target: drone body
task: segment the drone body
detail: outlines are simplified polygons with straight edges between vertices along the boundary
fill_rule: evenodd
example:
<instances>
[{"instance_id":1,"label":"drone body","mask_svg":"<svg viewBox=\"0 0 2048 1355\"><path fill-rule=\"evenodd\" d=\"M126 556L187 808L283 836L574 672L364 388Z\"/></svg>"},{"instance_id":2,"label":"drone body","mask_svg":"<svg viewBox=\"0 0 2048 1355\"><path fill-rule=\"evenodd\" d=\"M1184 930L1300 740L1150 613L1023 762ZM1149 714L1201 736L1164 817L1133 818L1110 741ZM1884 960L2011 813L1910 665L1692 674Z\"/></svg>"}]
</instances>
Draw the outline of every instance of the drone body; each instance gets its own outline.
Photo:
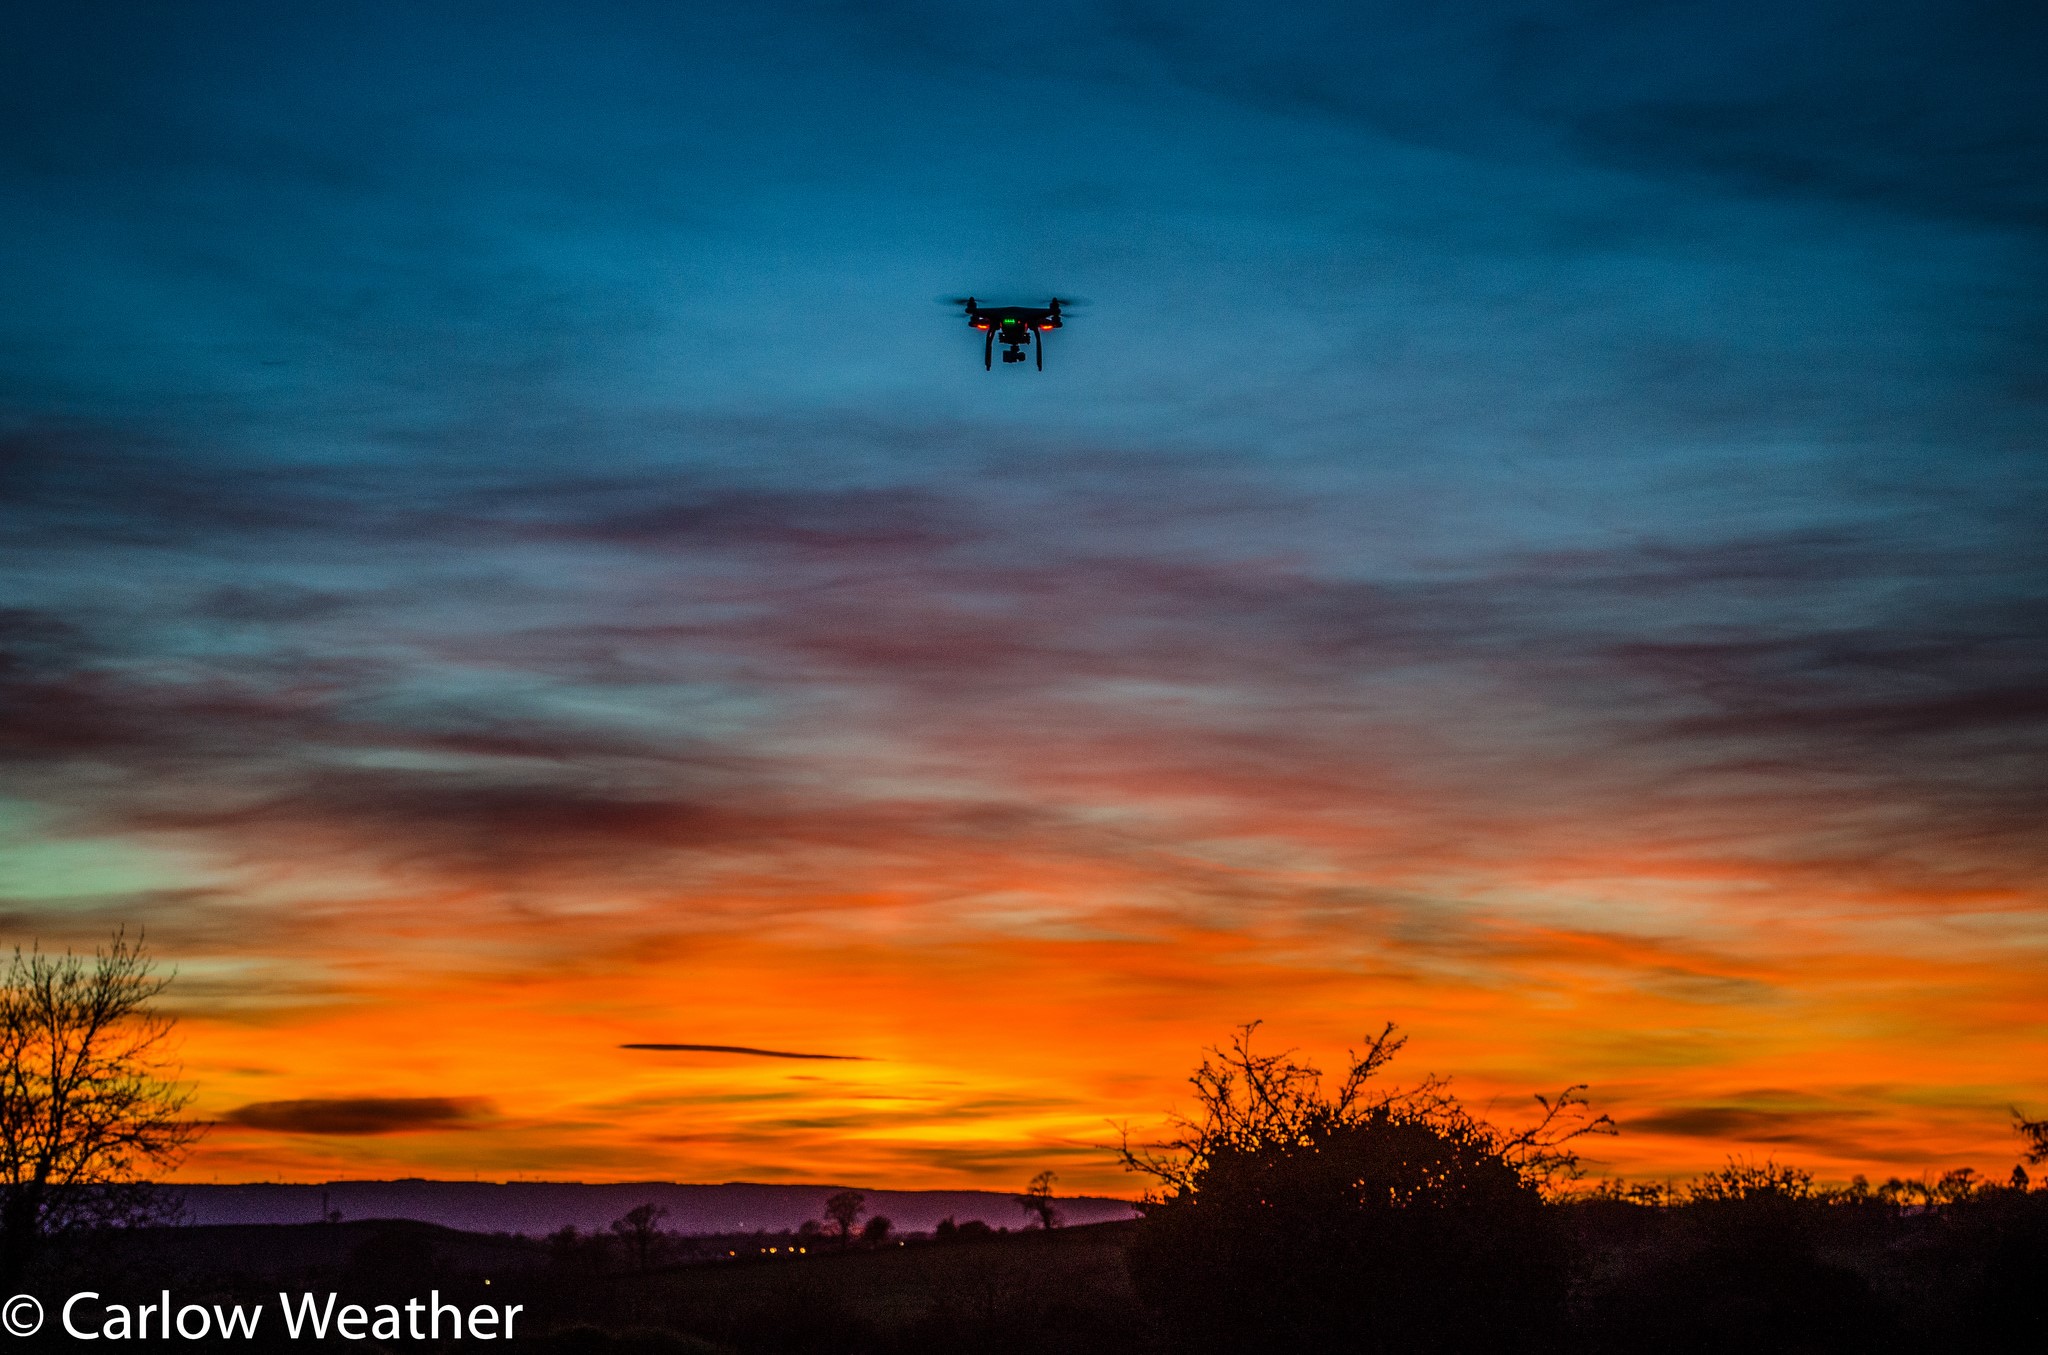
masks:
<instances>
[{"instance_id":1,"label":"drone body","mask_svg":"<svg viewBox=\"0 0 2048 1355\"><path fill-rule=\"evenodd\" d=\"M1005 307L983 306L972 296L953 300L962 307L972 327L985 332L984 359L986 369L992 369L996 342L1006 345L1002 358L1005 363L1026 361L1025 347L1035 351L1037 369L1044 370L1044 336L1052 330L1063 327L1062 306L1071 303L1054 296L1047 307Z\"/></svg>"}]
</instances>

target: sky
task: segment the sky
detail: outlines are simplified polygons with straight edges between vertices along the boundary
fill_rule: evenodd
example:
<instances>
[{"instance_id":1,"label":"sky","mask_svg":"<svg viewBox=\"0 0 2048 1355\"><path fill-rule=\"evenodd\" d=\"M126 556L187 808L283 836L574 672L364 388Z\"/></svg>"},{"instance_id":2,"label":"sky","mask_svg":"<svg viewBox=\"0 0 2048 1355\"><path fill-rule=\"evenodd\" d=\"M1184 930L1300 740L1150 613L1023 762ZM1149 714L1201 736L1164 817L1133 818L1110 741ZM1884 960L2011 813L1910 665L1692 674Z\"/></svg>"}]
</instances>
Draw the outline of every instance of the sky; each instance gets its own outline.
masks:
<instances>
[{"instance_id":1,"label":"sky","mask_svg":"<svg viewBox=\"0 0 2048 1355\"><path fill-rule=\"evenodd\" d=\"M2022 4L1043 4L45 6L9 16L0 74L0 942L87 948L124 925L162 961L203 1139L181 1172L190 1181L406 1176L1016 1187L1046 1168L1068 1189L1137 1194L1104 1147L1189 1105L1185 1074L1240 1022L1327 1068L1390 1019L1411 1037L1395 1079L1437 1074L1502 1124L1576 1083L1623 1131L1588 1148L1593 1173L1680 1179L1737 1155L1801 1163L1828 1179L2012 1166L2011 1112L2048 1109L2048 92L2037 76L2048 16ZM982 367L979 337L940 297L1086 298L1035 369Z\"/></svg>"}]
</instances>

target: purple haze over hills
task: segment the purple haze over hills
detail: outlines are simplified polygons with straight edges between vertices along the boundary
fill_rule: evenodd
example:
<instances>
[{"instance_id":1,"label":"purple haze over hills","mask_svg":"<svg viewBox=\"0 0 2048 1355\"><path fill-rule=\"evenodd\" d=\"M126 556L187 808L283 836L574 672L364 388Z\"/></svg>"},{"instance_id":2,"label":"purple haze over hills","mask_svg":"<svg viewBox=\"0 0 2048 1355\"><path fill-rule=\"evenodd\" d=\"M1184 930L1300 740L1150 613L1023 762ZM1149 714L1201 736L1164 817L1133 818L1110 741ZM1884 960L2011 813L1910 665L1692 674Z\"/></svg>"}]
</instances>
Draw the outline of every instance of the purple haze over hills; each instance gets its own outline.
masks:
<instances>
[{"instance_id":1,"label":"purple haze over hills","mask_svg":"<svg viewBox=\"0 0 2048 1355\"><path fill-rule=\"evenodd\" d=\"M319 1184L182 1185L185 1221L193 1225L302 1223L320 1221L324 1211L339 1211L344 1220L411 1219L471 1232L509 1232L540 1236L570 1225L583 1230L604 1228L636 1206L649 1202L667 1209L666 1230L691 1235L795 1229L807 1220L822 1219L824 1200L847 1186L825 1185L528 1182L496 1183L408 1179L389 1181L341 1181ZM944 1218L981 1220L993 1227L1022 1227L1028 1217L1013 1195L995 1192L863 1190L869 1215L886 1216L899 1231L928 1231ZM1070 1225L1135 1218L1131 1201L1078 1195L1056 1201Z\"/></svg>"}]
</instances>

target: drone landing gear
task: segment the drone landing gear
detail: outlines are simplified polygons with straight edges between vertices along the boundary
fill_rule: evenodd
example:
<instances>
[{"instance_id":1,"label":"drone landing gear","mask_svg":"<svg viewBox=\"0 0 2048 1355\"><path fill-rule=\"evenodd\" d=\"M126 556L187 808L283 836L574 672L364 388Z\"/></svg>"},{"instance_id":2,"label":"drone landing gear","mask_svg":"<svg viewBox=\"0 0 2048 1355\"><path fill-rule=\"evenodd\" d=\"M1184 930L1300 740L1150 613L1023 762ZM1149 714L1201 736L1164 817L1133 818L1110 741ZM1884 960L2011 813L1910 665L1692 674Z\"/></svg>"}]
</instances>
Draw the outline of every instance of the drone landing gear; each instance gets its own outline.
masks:
<instances>
[{"instance_id":1,"label":"drone landing gear","mask_svg":"<svg viewBox=\"0 0 2048 1355\"><path fill-rule=\"evenodd\" d=\"M984 349L984 368L991 371L994 364L994 348L999 339L1004 345L1002 359L1005 364L1020 363L1035 359L1037 370L1044 371L1044 333L1033 328L1019 327L1013 331L1009 326L999 328L991 327L985 330Z\"/></svg>"}]
</instances>

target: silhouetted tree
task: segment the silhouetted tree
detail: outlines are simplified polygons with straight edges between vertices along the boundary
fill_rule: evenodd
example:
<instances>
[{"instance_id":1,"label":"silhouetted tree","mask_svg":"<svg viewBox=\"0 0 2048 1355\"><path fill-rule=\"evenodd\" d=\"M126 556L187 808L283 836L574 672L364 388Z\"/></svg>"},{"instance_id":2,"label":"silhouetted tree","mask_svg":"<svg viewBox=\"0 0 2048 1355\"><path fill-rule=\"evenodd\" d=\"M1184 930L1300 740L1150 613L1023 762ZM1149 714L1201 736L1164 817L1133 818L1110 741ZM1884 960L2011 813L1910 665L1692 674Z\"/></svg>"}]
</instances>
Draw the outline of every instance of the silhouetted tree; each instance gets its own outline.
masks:
<instances>
[{"instance_id":1,"label":"silhouetted tree","mask_svg":"<svg viewBox=\"0 0 2048 1355\"><path fill-rule=\"evenodd\" d=\"M0 1287L13 1287L47 1236L67 1231L151 1221L166 1208L143 1176L173 1168L198 1132L182 1115L191 1093L179 1084L165 1048L174 1022L153 1007L171 979L157 976L140 937L132 943L119 931L87 961L67 950L61 958L17 947L0 986Z\"/></svg>"},{"instance_id":2,"label":"silhouetted tree","mask_svg":"<svg viewBox=\"0 0 2048 1355\"><path fill-rule=\"evenodd\" d=\"M1974 1168L1962 1167L1947 1172L1929 1189L1934 1203L1945 1206L1960 1203L1968 1200L1984 1187L1984 1183L1978 1180Z\"/></svg>"},{"instance_id":3,"label":"silhouetted tree","mask_svg":"<svg viewBox=\"0 0 2048 1355\"><path fill-rule=\"evenodd\" d=\"M2026 1161L2034 1165L2048 1164L2048 1119L2028 1121L2016 1108L2012 1112L2015 1130L2024 1140Z\"/></svg>"},{"instance_id":4,"label":"silhouetted tree","mask_svg":"<svg viewBox=\"0 0 2048 1355\"><path fill-rule=\"evenodd\" d=\"M849 1245L854 1237L856 1224L865 1210L865 1195L859 1192L849 1190L839 1192L828 1198L824 1206L824 1212L834 1226L834 1233L842 1247Z\"/></svg>"},{"instance_id":5,"label":"silhouetted tree","mask_svg":"<svg viewBox=\"0 0 2048 1355\"><path fill-rule=\"evenodd\" d=\"M1025 1193L1014 1198L1025 1212L1035 1215L1040 1226L1048 1231L1057 1227L1063 1222L1063 1215L1054 1202L1052 1188L1058 1177L1052 1170L1045 1170L1037 1174L1030 1182Z\"/></svg>"},{"instance_id":6,"label":"silhouetted tree","mask_svg":"<svg viewBox=\"0 0 2048 1355\"><path fill-rule=\"evenodd\" d=\"M1931 1188L1925 1181L1892 1177L1876 1188L1872 1195L1880 1202L1902 1210L1924 1208L1932 1202Z\"/></svg>"},{"instance_id":7,"label":"silhouetted tree","mask_svg":"<svg viewBox=\"0 0 2048 1355\"><path fill-rule=\"evenodd\" d=\"M610 1225L611 1231L621 1239L635 1258L636 1269L647 1271L652 1250L660 1239L660 1222L668 1216L668 1210L649 1202L635 1207Z\"/></svg>"},{"instance_id":8,"label":"silhouetted tree","mask_svg":"<svg viewBox=\"0 0 2048 1355\"><path fill-rule=\"evenodd\" d=\"M861 1231L861 1240L866 1244L876 1247L885 1243L890 1239L893 1224L887 1217L877 1215L868 1218Z\"/></svg>"},{"instance_id":9,"label":"silhouetted tree","mask_svg":"<svg viewBox=\"0 0 2048 1355\"><path fill-rule=\"evenodd\" d=\"M1171 1141L1143 1151L1124 1141L1123 1162L1164 1187L1143 1205L1144 1222L1129 1255L1133 1278L1180 1348L1187 1351L1406 1352L1422 1349L1515 1351L1542 1348L1558 1327L1567 1280L1564 1238L1542 1202L1545 1183L1577 1171L1570 1143L1583 1134L1612 1131L1607 1118L1590 1116L1576 1087L1544 1106L1540 1123L1516 1134L1498 1130L1467 1113L1438 1078L1404 1089L1381 1089L1372 1082L1402 1047L1391 1024L1351 1057L1334 1090L1326 1090L1320 1071L1291 1057L1253 1052L1254 1024L1240 1028L1227 1050L1213 1048L1192 1077L1199 1109L1195 1117L1177 1117Z\"/></svg>"}]
</instances>

